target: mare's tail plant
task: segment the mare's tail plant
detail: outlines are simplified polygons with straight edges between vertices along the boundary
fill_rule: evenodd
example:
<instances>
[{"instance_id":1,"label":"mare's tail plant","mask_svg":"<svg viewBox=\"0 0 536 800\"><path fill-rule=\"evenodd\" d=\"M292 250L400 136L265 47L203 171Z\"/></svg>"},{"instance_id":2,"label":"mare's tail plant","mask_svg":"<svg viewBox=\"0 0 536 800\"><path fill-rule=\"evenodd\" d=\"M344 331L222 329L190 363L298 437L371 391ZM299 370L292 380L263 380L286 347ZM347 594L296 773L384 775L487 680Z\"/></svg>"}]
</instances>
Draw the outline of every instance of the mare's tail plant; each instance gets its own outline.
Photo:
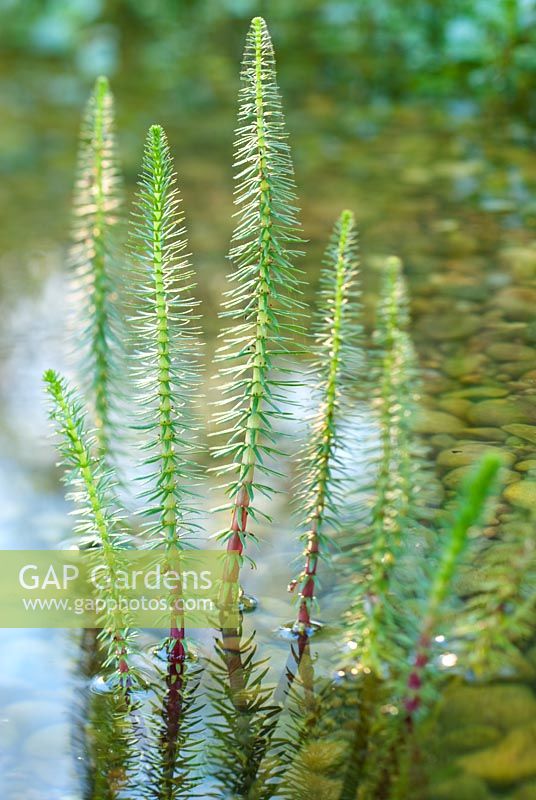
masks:
<instances>
[{"instance_id":1,"label":"mare's tail plant","mask_svg":"<svg viewBox=\"0 0 536 800\"><path fill-rule=\"evenodd\" d=\"M297 633L310 633L319 559L327 556L329 545L329 533L337 529L343 499L340 488L341 478L336 473L341 470L340 450L342 445L344 414L350 413L351 408L343 388L357 384L360 364L357 338L361 331L358 321L357 286L357 238L353 213L344 210L337 221L326 253L325 266L321 274L319 309L316 323L313 350L316 361L313 368L316 408L310 424L310 435L297 480L297 509L307 529L303 535L305 564L302 571L290 587L299 586L298 611L294 629Z\"/></svg>"},{"instance_id":2,"label":"mare's tail plant","mask_svg":"<svg viewBox=\"0 0 536 800\"><path fill-rule=\"evenodd\" d=\"M354 389L363 370L363 355L360 350L359 296L357 285L357 235L353 212L343 211L336 223L327 249L320 279L320 296L314 327L314 341L311 348L314 360L311 377L314 388L314 410L309 421L309 437L301 457L294 488L296 516L303 531L300 537L304 544L302 572L288 584L292 593L298 588L298 609L292 631L297 638L297 652L291 647L287 671L280 685L280 692L288 693L297 667L300 671L302 685L311 703L310 693L313 689L314 675L309 648L309 637L314 630L313 614L316 598L319 561L327 559L333 547L332 538L340 526L346 484L341 453L345 436L350 434L351 395L355 397Z\"/></svg>"},{"instance_id":3,"label":"mare's tail plant","mask_svg":"<svg viewBox=\"0 0 536 800\"><path fill-rule=\"evenodd\" d=\"M99 636L106 654L105 667L110 667L115 676L120 692L128 696L135 687L141 685L134 659L136 651L135 634L129 621L128 613L121 608L120 593L116 585L115 576L118 571L125 568L120 553L128 542L123 522L117 511L113 491L113 476L105 467L102 458L95 454L95 437L87 432L85 425L85 413L81 402L61 377L49 369L44 377L52 408L51 415L60 436L60 451L66 472L64 478L71 490L70 496L75 502L79 520L76 530L80 538L80 544L93 552L95 561L103 570L103 579L98 581L103 600L104 610L99 621L102 630Z\"/></svg>"},{"instance_id":4,"label":"mare's tail plant","mask_svg":"<svg viewBox=\"0 0 536 800\"><path fill-rule=\"evenodd\" d=\"M116 249L116 233L121 203L120 178L116 159L113 120L113 100L107 79L99 77L88 102L81 130L77 177L74 200L73 245L71 251L71 283L75 316L78 324L76 333L78 370L92 408L99 451L108 457L111 441L116 433L113 423L113 414L117 388L118 312Z\"/></svg>"},{"instance_id":5,"label":"mare's tail plant","mask_svg":"<svg viewBox=\"0 0 536 800\"><path fill-rule=\"evenodd\" d=\"M226 461L217 473L231 476L225 487L229 500L230 526L219 535L229 551L229 580L236 584L246 548L255 537L247 523L261 514L255 502L258 494L273 495L273 487L259 481L259 474L269 478L275 473L268 463L281 453L274 447L273 424L286 415L282 410L283 392L290 384L280 357L291 352L293 339L300 331L300 276L294 264L300 239L295 204L294 176L276 75L273 47L264 19L254 18L247 36L241 77L242 81L235 148L237 222L229 258L234 266L221 317L228 324L222 334L223 342L216 356L225 385L216 420L228 440L214 449L215 457Z\"/></svg>"},{"instance_id":6,"label":"mare's tail plant","mask_svg":"<svg viewBox=\"0 0 536 800\"><path fill-rule=\"evenodd\" d=\"M275 440L274 424L286 416L282 408L285 389L292 385L281 357L291 354L295 337L301 333L299 300L301 276L294 264L300 239L295 202L294 176L276 75L274 51L265 20L255 17L248 32L243 61L235 149L237 224L229 257L234 267L221 316L227 323L216 357L224 384L216 422L228 440L214 449L214 456L227 462L217 470L219 475L231 475L225 489L230 502L223 507L231 516L231 523L218 536L228 549L222 596L223 606L232 599L233 588L239 585L241 567L256 536L250 529L250 521L265 517L257 505L258 495L272 496L271 478L279 473L273 466L274 459L281 455ZM225 664L229 683L215 708L224 719L229 741L241 742L242 756L238 761L231 756L232 768L220 772L220 783L231 793L246 797L253 788L260 759L265 753L274 728L277 708L270 704L269 695L260 685L263 673L255 657L254 640L242 644L240 629L222 629L222 641L217 644L218 660ZM225 763L227 746L215 728L221 759Z\"/></svg>"},{"instance_id":7,"label":"mare's tail plant","mask_svg":"<svg viewBox=\"0 0 536 800\"><path fill-rule=\"evenodd\" d=\"M468 663L479 678L503 670L507 664L515 669L520 666L523 670L522 644L531 640L536 614L536 530L536 510L526 511L526 521L516 522L497 539L483 541L478 554L478 568L473 564L467 565L466 575L460 575L462 587L467 580L469 570L473 585L468 592L463 592L466 611L455 627L453 636L468 642L463 652L463 659Z\"/></svg>"},{"instance_id":8,"label":"mare's tail plant","mask_svg":"<svg viewBox=\"0 0 536 800\"><path fill-rule=\"evenodd\" d=\"M139 743L134 733L128 708L125 703L125 698L114 694L102 694L90 692L88 707L88 716L78 722L85 726L88 739L88 752L83 753L83 761L86 773L83 779L83 800L121 800L132 786L139 762Z\"/></svg>"},{"instance_id":9,"label":"mare's tail plant","mask_svg":"<svg viewBox=\"0 0 536 800\"><path fill-rule=\"evenodd\" d=\"M199 343L193 317L196 303L192 297L193 275L188 261L183 214L167 138L162 128L154 124L148 131L130 244L135 265L130 281L133 288L132 354L136 407L138 414L139 445L144 456L141 499L146 504L141 513L147 520L145 527L146 547L159 547L165 551L165 568L181 574L181 555L197 532L196 511L193 507L192 484L198 471L193 459L196 446L192 401L198 399L199 383L198 351ZM189 796L196 782L192 778L196 744L196 710L194 699L198 674L194 669L188 672L184 614L180 609L181 585L169 596L169 636L161 645L166 657L164 690L158 692L161 718L153 728L157 742L151 761L150 797L166 800Z\"/></svg>"},{"instance_id":10,"label":"mare's tail plant","mask_svg":"<svg viewBox=\"0 0 536 800\"><path fill-rule=\"evenodd\" d=\"M486 454L461 487L455 506L442 533L445 540L435 563L426 592L420 603L418 637L412 649L408 667L400 673L400 677L405 684L401 694L402 698L398 715L390 733L390 752L385 746L382 756L370 771L371 777L362 800L374 800L377 796L378 787L390 787L393 800L403 800L411 791L412 779L412 768L420 762L413 737L416 721L432 706L441 677L441 672L433 662L436 640L449 641L448 607L453 605L454 596L453 583L464 553L467 548L471 529L482 522L488 506L488 500L497 492L502 461L496 454ZM456 653L451 653L447 657L457 660ZM396 770L392 770L392 762L396 763Z\"/></svg>"},{"instance_id":11,"label":"mare's tail plant","mask_svg":"<svg viewBox=\"0 0 536 800\"><path fill-rule=\"evenodd\" d=\"M103 731L84 737L93 751L94 782L89 774L88 791L94 798L137 797L172 800L196 795L262 800L277 796L289 800L393 800L410 795L417 729L445 676L436 646L451 634L473 639L450 655L472 664L469 646L479 658L510 647L513 636L528 635L534 596L528 588L533 567L520 563L521 584L510 577L498 602L500 567L494 568L492 590L482 592L463 610L456 604L454 573L497 480L498 460L486 457L464 488L452 516L434 530L419 493L421 485L413 426L418 367L409 334L409 312L400 262L393 258L386 265L371 356L373 385L364 386L357 281L355 220L349 211L340 216L328 249L313 349L316 410L296 486L291 491L304 535L303 569L294 582L298 609L292 633L303 644L296 661L303 661L299 676L285 674L285 698L272 691L269 658L257 653L254 632L243 636L242 619L231 628L222 612L215 624L221 629L212 652L201 657L207 665L207 717L200 712L201 668L192 667L193 654L186 635L181 582L167 597L148 700L142 704L135 690L143 685L136 634L112 578L128 566L124 550L136 546L165 552L165 570L179 573L200 530L195 402L199 400L198 336L183 217L168 143L161 126L150 127L146 143L124 282L116 283L113 237L118 218L118 175L114 164L110 93L105 79L98 80L83 131L76 211L75 282L84 312L85 362L90 392L86 404L51 370L45 376L68 482L78 509L80 544L109 579L100 582L103 669L113 673L113 693L84 707ZM224 510L230 520L219 534L224 565L219 610L241 598L240 577L262 524L270 521L263 509L283 471L278 429L289 414L290 356L301 352L302 276L295 263L301 245L291 160L276 77L273 48L264 20L255 18L248 33L243 65L235 159L237 219L230 254L233 269L221 316L226 325L217 355L222 395L215 418L221 442L214 448L217 475L226 477ZM128 340L133 425L142 460L135 525L127 528L117 496L112 457L117 444L114 405L119 400L113 382L119 289L132 301ZM344 553L332 563L340 570L348 612L343 620L346 660L333 642L335 674L313 675L313 658L309 656L320 561L330 555L332 539L339 539ZM352 487L354 451L368 458L355 416L365 408L366 394L379 439L365 478L369 485ZM201 774L204 737L211 773L208 789ZM464 610L454 624L447 612Z\"/></svg>"},{"instance_id":12,"label":"mare's tail plant","mask_svg":"<svg viewBox=\"0 0 536 800\"><path fill-rule=\"evenodd\" d=\"M498 473L501 466L501 459L493 454L484 456L475 473L462 487L455 511L446 534L446 542L435 567L429 590L423 604L421 621L410 673L407 680L407 689L404 701L404 709L406 716L406 723L411 729L415 716L423 702L422 692L426 669L429 663L433 647L433 638L440 633L439 627L444 606L452 590L453 581L463 553L467 546L469 529L481 521L489 497L496 490Z\"/></svg>"},{"instance_id":13,"label":"mare's tail plant","mask_svg":"<svg viewBox=\"0 0 536 800\"><path fill-rule=\"evenodd\" d=\"M347 618L347 635L350 646L349 653L352 659L358 654L361 665L381 677L387 664L397 660L397 638L394 634L400 621L391 584L394 568L417 523L416 506L417 488L412 457L412 427L415 407L416 375L415 355L407 329L409 317L406 287L399 259L391 258L386 263L378 309L377 325L374 336L377 352L373 390L373 405L379 429L379 457L373 484L373 504L365 530L354 533L350 545L354 553L353 564L360 563L360 569L350 579L354 586L354 596Z\"/></svg>"}]
</instances>

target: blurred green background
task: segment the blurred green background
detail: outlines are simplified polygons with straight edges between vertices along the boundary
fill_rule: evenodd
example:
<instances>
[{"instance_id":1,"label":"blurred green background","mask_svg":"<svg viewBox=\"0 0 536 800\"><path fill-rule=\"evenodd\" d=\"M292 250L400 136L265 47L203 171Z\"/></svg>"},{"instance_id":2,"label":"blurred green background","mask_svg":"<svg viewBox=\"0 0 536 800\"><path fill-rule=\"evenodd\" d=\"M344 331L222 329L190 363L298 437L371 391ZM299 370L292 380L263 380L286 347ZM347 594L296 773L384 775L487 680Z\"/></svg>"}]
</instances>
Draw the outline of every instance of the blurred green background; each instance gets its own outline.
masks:
<instances>
[{"instance_id":1,"label":"blurred green background","mask_svg":"<svg viewBox=\"0 0 536 800\"><path fill-rule=\"evenodd\" d=\"M374 144L386 129L404 138L409 129L437 141L458 122L482 119L491 127L529 123L535 112L533 75L536 65L535 0L303 0L79 0L0 0L1 24L0 212L3 222L0 246L3 254L30 242L65 242L79 114L95 76L103 72L111 78L116 97L121 156L129 187L134 184L145 128L157 120L168 130L181 178L199 269L221 265L231 229L231 151L241 50L250 17L259 13L266 16L274 39L305 216L314 260L333 218L342 206L364 207L365 225L370 193L381 193L371 172L379 153ZM23 259L16 270L0 269L4 290L13 282L31 282L36 268L34 259ZM380 231L385 250L401 247L398 231ZM382 184L388 180L389 151L384 153ZM211 269L206 281L216 280Z\"/></svg>"}]
</instances>

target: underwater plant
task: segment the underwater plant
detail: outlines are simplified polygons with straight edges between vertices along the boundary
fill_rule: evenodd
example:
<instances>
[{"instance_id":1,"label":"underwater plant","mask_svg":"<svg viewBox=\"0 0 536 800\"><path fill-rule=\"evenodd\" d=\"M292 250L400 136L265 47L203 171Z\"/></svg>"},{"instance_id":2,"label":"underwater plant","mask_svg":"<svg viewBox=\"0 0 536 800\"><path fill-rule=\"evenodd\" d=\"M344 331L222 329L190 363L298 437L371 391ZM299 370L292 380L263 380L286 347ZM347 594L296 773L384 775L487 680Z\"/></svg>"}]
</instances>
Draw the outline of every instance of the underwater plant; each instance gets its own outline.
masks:
<instances>
[{"instance_id":1,"label":"underwater plant","mask_svg":"<svg viewBox=\"0 0 536 800\"><path fill-rule=\"evenodd\" d=\"M113 112L113 99L106 77L99 77L88 102L81 128L77 178L73 203L73 244L71 250L71 287L74 330L77 342L76 357L88 400L92 409L94 424L100 450L104 455L109 456L109 443L118 433L114 428L114 409L117 399L118 350L120 343L120 317L117 300L118 295L117 228L120 221L122 195L120 174L117 164Z\"/></svg>"},{"instance_id":2,"label":"underwater plant","mask_svg":"<svg viewBox=\"0 0 536 800\"><path fill-rule=\"evenodd\" d=\"M305 275L294 265L303 245L297 220L294 177L270 37L265 21L255 17L246 38L235 154L237 220L229 256L233 267L221 312L224 328L216 360L219 388L210 471L224 478L226 526L216 536L224 563L214 641L206 653L191 646L183 614L174 607L146 665L129 615L103 613L97 643L110 697L91 711L103 729L104 746L96 734L85 739L96 765L105 762L107 744L118 732L125 764L105 767L120 778L115 788L100 774L88 796L160 798L202 797L364 800L410 797L417 730L450 677L437 660L437 640L462 627L474 650L515 638L528 626L530 602L524 564L510 580L509 593L515 630L502 617L482 631L480 609L462 603L455 593L457 570L480 550L472 540L500 486L500 458L486 454L463 485L452 505L431 515L423 485L431 472L413 429L418 400L418 360L411 343L409 303L400 260L393 257L384 263L375 331L368 337L362 323L355 218L350 210L340 213L327 248L313 332L305 332L308 309L300 294ZM51 370L45 376L68 482L82 517L76 532L93 560L110 574L121 568L127 549L163 550L168 568L179 567L185 552L205 540L201 483L203 450L199 418L201 367L194 274L188 259L184 219L169 143L162 127L153 124L146 137L141 175L120 279L116 284L107 234L116 221L116 205L106 193L117 185L117 172L110 172L111 98L106 82L99 78L90 108L93 134L83 145L81 184L89 193L82 269L76 280L90 288L85 298L90 359L84 400ZM289 462L298 461L291 497L303 550L301 570L289 585L296 595L297 616L286 632L290 660L274 692L269 655L262 652L255 635L255 602L241 591L240 577L271 518L266 514ZM333 637L329 670L318 671L310 654L311 641L331 633L315 623L321 560L338 576L345 612ZM110 454L117 451L118 424L131 431L141 461L135 509L129 508ZM293 388L312 386L308 440L295 460L284 453L282 424L305 414L291 397ZM123 315L125 386L120 419L111 421L116 393L110 379L116 348L114 321ZM364 443L356 418L365 413L378 433L372 449ZM239 609L238 624L229 626L223 611L234 603ZM245 633L246 611L254 627ZM365 470L354 470L356 456Z\"/></svg>"}]
</instances>

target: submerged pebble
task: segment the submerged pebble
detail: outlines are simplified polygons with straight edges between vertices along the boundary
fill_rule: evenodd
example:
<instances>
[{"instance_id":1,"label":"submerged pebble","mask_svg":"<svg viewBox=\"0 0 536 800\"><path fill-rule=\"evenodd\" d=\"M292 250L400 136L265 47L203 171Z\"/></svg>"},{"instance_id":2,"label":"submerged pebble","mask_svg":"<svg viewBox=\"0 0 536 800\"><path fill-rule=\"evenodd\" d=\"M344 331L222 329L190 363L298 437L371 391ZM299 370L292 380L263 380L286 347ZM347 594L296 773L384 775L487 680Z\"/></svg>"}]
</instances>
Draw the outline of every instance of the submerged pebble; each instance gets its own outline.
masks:
<instances>
[{"instance_id":1,"label":"submerged pebble","mask_svg":"<svg viewBox=\"0 0 536 800\"><path fill-rule=\"evenodd\" d=\"M536 507L536 481L525 479L517 482L506 487L504 494L505 499L513 505L517 507L532 510Z\"/></svg>"},{"instance_id":2,"label":"submerged pebble","mask_svg":"<svg viewBox=\"0 0 536 800\"><path fill-rule=\"evenodd\" d=\"M473 353L452 357L447 359L443 362L442 367L448 376L455 377L459 377L476 371L485 363L486 359L484 355L480 353Z\"/></svg>"},{"instance_id":3,"label":"submerged pebble","mask_svg":"<svg viewBox=\"0 0 536 800\"><path fill-rule=\"evenodd\" d=\"M474 464L486 453L492 453L497 455L503 459L504 463L508 465L512 464L515 459L514 455L496 446L481 443L466 441L459 441L453 447L443 450L439 455L437 459L437 464L442 467L452 468L468 466Z\"/></svg>"},{"instance_id":4,"label":"submerged pebble","mask_svg":"<svg viewBox=\"0 0 536 800\"><path fill-rule=\"evenodd\" d=\"M466 338L476 332L480 326L480 319L476 316L445 313L441 314L428 315L422 318L420 324L422 329L422 333L435 341L451 341Z\"/></svg>"},{"instance_id":5,"label":"submerged pebble","mask_svg":"<svg viewBox=\"0 0 536 800\"><path fill-rule=\"evenodd\" d=\"M459 418L463 419L468 411L471 407L471 402L467 399L451 397L447 397L440 400L437 405L441 409Z\"/></svg>"},{"instance_id":6,"label":"submerged pebble","mask_svg":"<svg viewBox=\"0 0 536 800\"><path fill-rule=\"evenodd\" d=\"M518 462L515 467L516 470L522 472L526 472L534 470L536 471L536 459L529 459Z\"/></svg>"},{"instance_id":7,"label":"submerged pebble","mask_svg":"<svg viewBox=\"0 0 536 800\"><path fill-rule=\"evenodd\" d=\"M504 313L507 318L515 320L533 320L536 306L536 290L528 287L512 287L510 286L498 291L494 299L494 305L500 308Z\"/></svg>"},{"instance_id":8,"label":"submerged pebble","mask_svg":"<svg viewBox=\"0 0 536 800\"><path fill-rule=\"evenodd\" d=\"M489 399L475 403L468 413L468 420L476 427L483 427L490 426L503 427L516 423L525 423L528 421L536 421L536 407L529 403L521 400L503 399Z\"/></svg>"},{"instance_id":9,"label":"submerged pebble","mask_svg":"<svg viewBox=\"0 0 536 800\"><path fill-rule=\"evenodd\" d=\"M463 425L457 417L442 411L436 411L428 409L423 409L416 418L414 425L414 429L416 433L425 434L459 434L463 428Z\"/></svg>"},{"instance_id":10,"label":"submerged pebble","mask_svg":"<svg viewBox=\"0 0 536 800\"><path fill-rule=\"evenodd\" d=\"M501 737L501 731L496 727L489 725L474 724L455 731L450 731L442 738L441 742L442 746L451 751L464 754L471 750L482 749L496 743Z\"/></svg>"},{"instance_id":11,"label":"submerged pebble","mask_svg":"<svg viewBox=\"0 0 536 800\"><path fill-rule=\"evenodd\" d=\"M467 775L463 775L434 785L430 789L429 800L491 800L491 796L488 791L485 782L475 776Z\"/></svg>"},{"instance_id":12,"label":"submerged pebble","mask_svg":"<svg viewBox=\"0 0 536 800\"><path fill-rule=\"evenodd\" d=\"M68 751L68 746L70 734L70 728L68 723L57 723L59 724L49 725L31 734L26 740L24 746L24 751L26 755L32 758L36 758L57 759L64 753Z\"/></svg>"},{"instance_id":13,"label":"submerged pebble","mask_svg":"<svg viewBox=\"0 0 536 800\"><path fill-rule=\"evenodd\" d=\"M506 684L497 683L484 686L454 685L446 690L440 716L440 723L447 730L459 730L465 726L482 725L495 727L504 732L520 725L526 724L536 718L536 699L530 688L522 684Z\"/></svg>"},{"instance_id":14,"label":"submerged pebble","mask_svg":"<svg viewBox=\"0 0 536 800\"><path fill-rule=\"evenodd\" d=\"M522 345L499 342L488 347L488 354L493 360L506 362L511 361L530 361L536 359L536 354L532 348Z\"/></svg>"},{"instance_id":15,"label":"submerged pebble","mask_svg":"<svg viewBox=\"0 0 536 800\"><path fill-rule=\"evenodd\" d=\"M529 783L525 784L517 789L517 790L512 796L512 800L536 800L536 781L532 781Z\"/></svg>"},{"instance_id":16,"label":"submerged pebble","mask_svg":"<svg viewBox=\"0 0 536 800\"><path fill-rule=\"evenodd\" d=\"M460 763L466 771L497 786L506 786L516 783L521 780L536 776L536 720L530 723L516 728L506 735L504 739L494 746L466 756L460 759Z\"/></svg>"},{"instance_id":17,"label":"submerged pebble","mask_svg":"<svg viewBox=\"0 0 536 800\"><path fill-rule=\"evenodd\" d=\"M520 423L504 426L505 431L519 438L524 439L535 445L536 443L536 425L518 424Z\"/></svg>"},{"instance_id":18,"label":"submerged pebble","mask_svg":"<svg viewBox=\"0 0 536 800\"><path fill-rule=\"evenodd\" d=\"M489 398L502 398L508 395L508 390L502 387L494 386L487 386L483 384L481 385L462 389L450 393L449 397L466 399Z\"/></svg>"},{"instance_id":19,"label":"submerged pebble","mask_svg":"<svg viewBox=\"0 0 536 800\"><path fill-rule=\"evenodd\" d=\"M461 435L465 438L486 441L499 441L503 442L507 439L507 435L501 429L494 427L481 427L477 428L465 428L461 431Z\"/></svg>"}]
</instances>

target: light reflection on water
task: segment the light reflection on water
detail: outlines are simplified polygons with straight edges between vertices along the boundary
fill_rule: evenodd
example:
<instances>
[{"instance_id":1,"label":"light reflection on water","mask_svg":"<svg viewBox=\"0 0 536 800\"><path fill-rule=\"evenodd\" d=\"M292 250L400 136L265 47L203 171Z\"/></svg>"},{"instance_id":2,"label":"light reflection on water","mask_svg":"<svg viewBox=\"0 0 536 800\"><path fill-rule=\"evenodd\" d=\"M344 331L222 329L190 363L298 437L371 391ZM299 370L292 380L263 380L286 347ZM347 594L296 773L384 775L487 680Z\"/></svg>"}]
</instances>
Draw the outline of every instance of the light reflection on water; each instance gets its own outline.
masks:
<instances>
[{"instance_id":1,"label":"light reflection on water","mask_svg":"<svg viewBox=\"0 0 536 800\"><path fill-rule=\"evenodd\" d=\"M536 168L523 142L487 137L473 122L457 131L451 119L428 130L427 115L403 110L388 124L363 140L348 135L337 142L335 162L324 165L322 153L305 177L305 231L312 240L312 253L307 262L309 272L316 275L322 241L341 205L354 205L362 230L362 247L368 308L381 256L394 249L404 255L415 301L415 339L425 370L425 382L435 400L460 388L475 386L484 380L506 387L513 396L530 394L528 383L486 358L456 373L455 362L468 352L481 352L508 336L518 345L524 335L515 318L506 323L494 313L494 298L503 287L534 287L536 256L524 223L534 212L533 192ZM34 242L30 236L19 243L17 259L5 257L1 264L9 290L3 298L0 337L2 390L0 398L0 534L3 547L52 547L69 536L69 523L54 467L56 457L50 440L40 377L45 366L64 368L64 309L61 273L63 258L62 242ZM60 631L0 630L0 795L8 800L56 800L78 797L72 764L68 752L68 719L72 701L73 644L71 635ZM291 616L286 588L298 549L291 535L286 510L276 508L276 537L268 537L257 557L260 569L246 575L245 589L260 599L259 609L246 623L257 628L261 642L271 642L271 676L278 675L287 657L287 645L274 636L274 630ZM204 232L200 210L203 200L194 196L195 167L204 168L195 158L189 165L194 239L201 243L199 268L208 312L217 305L225 263L218 254L227 234L228 185L224 176L217 178L211 204L221 214L215 232ZM463 339L449 336L448 324L455 326L472 319ZM41 188L35 207L47 202L46 187ZM433 445L436 451L448 445L449 434ZM316 645L324 658L330 642ZM200 637L201 646L210 644L210 633ZM505 165L501 148L508 148L509 165ZM442 371L445 358L451 366L448 376ZM324 602L323 613L329 618L330 603ZM534 348L535 336L524 344ZM332 610L335 618L340 611L336 603ZM206 171L199 180L206 185Z\"/></svg>"}]
</instances>

